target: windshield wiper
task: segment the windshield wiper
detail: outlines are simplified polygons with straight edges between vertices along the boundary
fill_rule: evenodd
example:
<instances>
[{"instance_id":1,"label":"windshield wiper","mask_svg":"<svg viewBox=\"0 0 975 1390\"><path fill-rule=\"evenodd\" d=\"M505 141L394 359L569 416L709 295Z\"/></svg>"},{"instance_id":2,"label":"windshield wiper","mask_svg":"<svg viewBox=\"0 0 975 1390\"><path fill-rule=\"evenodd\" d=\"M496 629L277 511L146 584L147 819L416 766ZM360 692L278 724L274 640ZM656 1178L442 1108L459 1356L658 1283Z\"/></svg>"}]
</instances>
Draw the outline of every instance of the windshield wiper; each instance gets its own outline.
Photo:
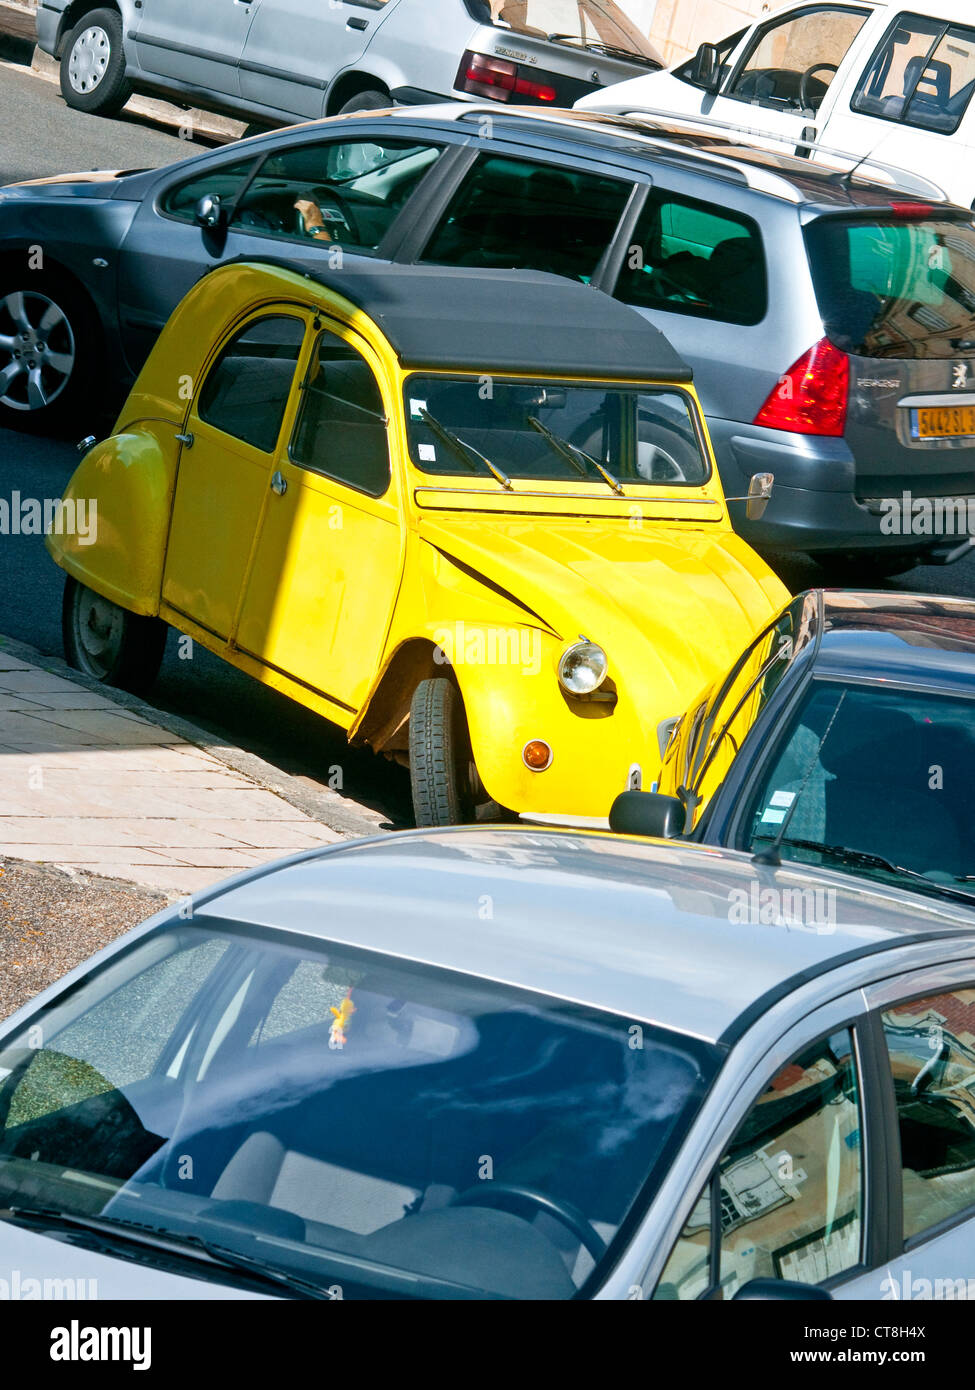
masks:
<instances>
[{"instance_id":1,"label":"windshield wiper","mask_svg":"<svg viewBox=\"0 0 975 1390\"><path fill-rule=\"evenodd\" d=\"M139 1223L97 1218L43 1206L22 1206L9 1204L0 1208L0 1220L10 1217L19 1223L33 1226L43 1230L55 1227L68 1230L80 1230L97 1236L108 1245L120 1243L182 1253L197 1261L205 1255L206 1262L227 1270L245 1273L279 1291L283 1289L303 1298L327 1300L331 1297L323 1286L276 1268L258 1257L249 1255L192 1233L177 1232Z\"/></svg>"},{"instance_id":2,"label":"windshield wiper","mask_svg":"<svg viewBox=\"0 0 975 1390\"><path fill-rule=\"evenodd\" d=\"M564 42L578 44L586 50L603 53L609 56L618 56L624 59L636 62L658 69L661 65L655 60L635 50L612 44L596 39L588 39L583 36L559 33L554 33L546 35L548 42Z\"/></svg>"},{"instance_id":3,"label":"windshield wiper","mask_svg":"<svg viewBox=\"0 0 975 1390\"><path fill-rule=\"evenodd\" d=\"M596 469L611 488L620 496L625 496L624 490L618 480L598 461L579 447L554 434L550 429L534 416L527 416L531 426L544 437L557 452L566 459L585 477L585 469L579 465L578 457L591 464Z\"/></svg>"},{"instance_id":4,"label":"windshield wiper","mask_svg":"<svg viewBox=\"0 0 975 1390\"><path fill-rule=\"evenodd\" d=\"M448 448L469 467L471 467L470 453L482 461L499 483L507 490L514 491L513 486L506 474L489 459L472 445L455 434L433 417L426 409L422 409L419 413L422 420L440 440Z\"/></svg>"},{"instance_id":5,"label":"windshield wiper","mask_svg":"<svg viewBox=\"0 0 975 1390\"><path fill-rule=\"evenodd\" d=\"M815 851L830 859L854 867L879 869L923 884L928 888L970 903L975 901L974 894L930 878L919 871L895 864L881 855L840 845L827 845L813 840L787 837L778 842L783 845ZM753 840L774 840L774 836L754 836Z\"/></svg>"}]
</instances>

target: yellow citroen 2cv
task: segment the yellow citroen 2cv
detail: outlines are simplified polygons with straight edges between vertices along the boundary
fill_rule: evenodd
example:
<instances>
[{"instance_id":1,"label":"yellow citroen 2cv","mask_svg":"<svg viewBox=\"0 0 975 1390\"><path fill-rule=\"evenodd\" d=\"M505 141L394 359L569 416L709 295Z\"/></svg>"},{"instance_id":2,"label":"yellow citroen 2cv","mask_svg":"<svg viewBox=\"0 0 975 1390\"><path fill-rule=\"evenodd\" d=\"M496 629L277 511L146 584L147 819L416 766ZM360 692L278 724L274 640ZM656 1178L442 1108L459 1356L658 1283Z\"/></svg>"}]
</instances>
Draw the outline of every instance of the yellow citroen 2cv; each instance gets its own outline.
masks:
<instances>
[{"instance_id":1,"label":"yellow citroen 2cv","mask_svg":"<svg viewBox=\"0 0 975 1390\"><path fill-rule=\"evenodd\" d=\"M657 725L725 667L788 597L780 581L732 529L689 369L657 331L633 310L587 287L542 273L393 266L324 268L315 278L277 262L225 263L202 279L173 313L109 437L87 450L65 496L97 503L96 537L50 534L48 548L67 574L63 623L69 660L93 677L130 688L144 687L159 670L167 624L347 730L349 739L409 763L417 823L448 824L505 812L605 818L616 794L659 767Z\"/></svg>"}]
</instances>

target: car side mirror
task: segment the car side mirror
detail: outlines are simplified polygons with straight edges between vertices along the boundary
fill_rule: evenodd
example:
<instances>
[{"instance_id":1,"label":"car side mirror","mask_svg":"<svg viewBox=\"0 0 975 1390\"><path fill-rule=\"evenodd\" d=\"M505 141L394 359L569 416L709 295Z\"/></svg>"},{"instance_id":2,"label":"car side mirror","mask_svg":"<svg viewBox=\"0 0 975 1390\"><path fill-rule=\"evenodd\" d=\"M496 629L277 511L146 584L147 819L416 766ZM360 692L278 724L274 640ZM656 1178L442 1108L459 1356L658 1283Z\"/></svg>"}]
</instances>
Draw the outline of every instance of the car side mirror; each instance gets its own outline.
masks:
<instances>
[{"instance_id":1,"label":"car side mirror","mask_svg":"<svg viewBox=\"0 0 975 1390\"><path fill-rule=\"evenodd\" d=\"M194 211L194 222L202 228L211 230L221 227L224 221L225 213L221 198L217 195L204 194L196 203Z\"/></svg>"},{"instance_id":2,"label":"car side mirror","mask_svg":"<svg viewBox=\"0 0 975 1390\"><path fill-rule=\"evenodd\" d=\"M717 47L709 43L701 43L693 59L692 76L693 83L711 94L717 92L720 82L720 59Z\"/></svg>"},{"instance_id":3,"label":"car side mirror","mask_svg":"<svg viewBox=\"0 0 975 1390\"><path fill-rule=\"evenodd\" d=\"M668 839L680 838L685 828L686 814L684 805L678 798L656 792L631 790L620 793L614 801L610 811L609 820L611 830L617 833Z\"/></svg>"},{"instance_id":4,"label":"car side mirror","mask_svg":"<svg viewBox=\"0 0 975 1390\"><path fill-rule=\"evenodd\" d=\"M756 1278L749 1281L733 1295L732 1301L833 1301L831 1293L819 1286L792 1281L767 1278Z\"/></svg>"},{"instance_id":5,"label":"car side mirror","mask_svg":"<svg viewBox=\"0 0 975 1390\"><path fill-rule=\"evenodd\" d=\"M751 476L747 495L746 514L748 520L760 520L764 514L772 495L775 476L771 473L758 473Z\"/></svg>"}]
</instances>

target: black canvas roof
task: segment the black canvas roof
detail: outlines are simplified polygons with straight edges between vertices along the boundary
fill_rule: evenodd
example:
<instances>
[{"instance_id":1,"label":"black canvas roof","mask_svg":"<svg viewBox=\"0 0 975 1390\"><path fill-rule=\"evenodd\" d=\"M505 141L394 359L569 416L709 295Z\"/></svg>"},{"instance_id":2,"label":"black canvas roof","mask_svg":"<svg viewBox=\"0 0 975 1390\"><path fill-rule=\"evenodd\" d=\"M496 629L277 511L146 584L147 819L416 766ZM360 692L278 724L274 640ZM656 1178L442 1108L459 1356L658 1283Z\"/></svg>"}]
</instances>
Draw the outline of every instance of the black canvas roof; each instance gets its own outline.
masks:
<instances>
[{"instance_id":1,"label":"black canvas roof","mask_svg":"<svg viewBox=\"0 0 975 1390\"><path fill-rule=\"evenodd\" d=\"M289 266L349 300L377 322L404 367L454 369L682 382L691 381L692 371L663 335L635 310L585 285L543 272L386 264L368 265L347 260L342 268Z\"/></svg>"}]
</instances>

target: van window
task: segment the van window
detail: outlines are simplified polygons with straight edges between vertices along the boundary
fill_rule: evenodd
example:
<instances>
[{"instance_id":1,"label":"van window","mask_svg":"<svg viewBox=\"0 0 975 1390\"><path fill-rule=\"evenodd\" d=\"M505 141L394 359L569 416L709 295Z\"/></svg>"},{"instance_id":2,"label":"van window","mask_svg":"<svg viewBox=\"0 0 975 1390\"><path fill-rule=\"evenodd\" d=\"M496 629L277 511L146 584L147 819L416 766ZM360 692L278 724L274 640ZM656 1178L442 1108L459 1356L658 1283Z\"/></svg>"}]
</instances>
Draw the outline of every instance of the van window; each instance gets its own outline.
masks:
<instances>
[{"instance_id":1,"label":"van window","mask_svg":"<svg viewBox=\"0 0 975 1390\"><path fill-rule=\"evenodd\" d=\"M851 105L854 111L949 135L957 130L975 92L975 30L948 24L941 20L903 14L896 20L873 57Z\"/></svg>"},{"instance_id":2,"label":"van window","mask_svg":"<svg viewBox=\"0 0 975 1390\"><path fill-rule=\"evenodd\" d=\"M763 320L767 311L767 284L765 260L760 230L751 219L702 202L680 198L663 191L652 190L639 220L614 295L628 304L751 326Z\"/></svg>"},{"instance_id":3,"label":"van window","mask_svg":"<svg viewBox=\"0 0 975 1390\"><path fill-rule=\"evenodd\" d=\"M315 471L376 498L385 494L391 477L385 415L380 389L370 366L357 350L340 337L326 330L320 335L302 391L301 403L290 453L294 464Z\"/></svg>"},{"instance_id":4,"label":"van window","mask_svg":"<svg viewBox=\"0 0 975 1390\"><path fill-rule=\"evenodd\" d=\"M228 343L211 369L201 390L198 408L200 420L266 453L274 452L286 408L304 335L304 323L298 319L276 315L252 321Z\"/></svg>"},{"instance_id":5,"label":"van window","mask_svg":"<svg viewBox=\"0 0 975 1390\"><path fill-rule=\"evenodd\" d=\"M970 220L939 215L912 221L891 217L863 218L825 217L811 224L805 232L815 288L826 332L831 342L843 351L872 358L952 359L965 354L975 336L975 227Z\"/></svg>"},{"instance_id":6,"label":"van window","mask_svg":"<svg viewBox=\"0 0 975 1390\"><path fill-rule=\"evenodd\" d=\"M838 69L868 16L868 11L851 9L845 6L813 6L765 26L757 33L751 50L724 94L753 104L796 114L813 115L818 110Z\"/></svg>"}]
</instances>

